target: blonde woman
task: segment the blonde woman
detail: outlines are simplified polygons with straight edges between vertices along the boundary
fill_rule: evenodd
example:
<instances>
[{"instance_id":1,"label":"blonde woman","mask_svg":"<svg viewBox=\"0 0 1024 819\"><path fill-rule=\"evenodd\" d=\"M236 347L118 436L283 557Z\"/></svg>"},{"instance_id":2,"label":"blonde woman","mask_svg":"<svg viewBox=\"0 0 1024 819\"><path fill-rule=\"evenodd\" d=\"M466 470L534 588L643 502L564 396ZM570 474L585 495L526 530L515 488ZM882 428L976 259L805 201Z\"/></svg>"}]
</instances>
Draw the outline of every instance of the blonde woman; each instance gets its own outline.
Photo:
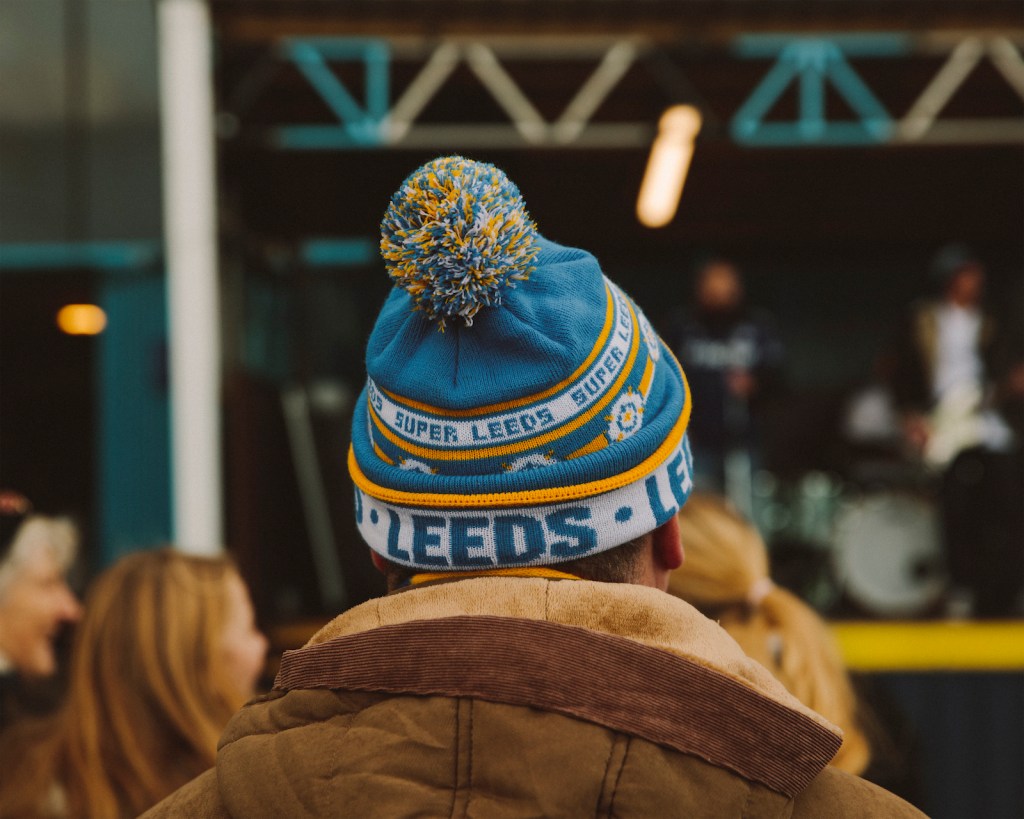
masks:
<instances>
[{"instance_id":1,"label":"blonde woman","mask_svg":"<svg viewBox=\"0 0 1024 819\"><path fill-rule=\"evenodd\" d=\"M764 665L800 700L844 730L844 742L831 763L844 771L859 775L866 770L872 755L863 723L863 709L856 696L836 644L820 616L794 594L771 583L766 546L758 531L720 497L695 493L679 513L680 533L685 552L685 564L671 575L669 592L687 601L719 623L751 657Z\"/></svg>"},{"instance_id":2,"label":"blonde woman","mask_svg":"<svg viewBox=\"0 0 1024 819\"><path fill-rule=\"evenodd\" d=\"M255 627L251 602L242 578L228 559L187 556L170 549L134 553L120 560L94 582L73 645L67 702L53 717L21 724L10 731L0 746L0 816L120 817L137 815L213 764L217 741L229 717L252 695L265 659L267 640Z\"/></svg>"}]
</instances>

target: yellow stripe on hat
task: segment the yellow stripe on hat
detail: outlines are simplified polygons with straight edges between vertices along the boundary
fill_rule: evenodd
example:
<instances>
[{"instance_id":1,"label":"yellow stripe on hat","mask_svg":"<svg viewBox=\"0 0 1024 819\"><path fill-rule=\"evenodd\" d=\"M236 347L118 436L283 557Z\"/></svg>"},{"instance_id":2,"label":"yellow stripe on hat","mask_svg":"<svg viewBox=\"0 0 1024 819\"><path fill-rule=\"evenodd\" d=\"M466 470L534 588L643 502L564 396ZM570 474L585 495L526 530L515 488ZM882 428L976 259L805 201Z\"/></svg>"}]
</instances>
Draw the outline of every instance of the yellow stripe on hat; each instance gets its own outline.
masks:
<instances>
[{"instance_id":1,"label":"yellow stripe on hat","mask_svg":"<svg viewBox=\"0 0 1024 819\"><path fill-rule=\"evenodd\" d=\"M602 433L588 443L566 456L566 460L571 460L600 450L608 446L607 433Z\"/></svg>"},{"instance_id":2,"label":"yellow stripe on hat","mask_svg":"<svg viewBox=\"0 0 1024 819\"><path fill-rule=\"evenodd\" d=\"M373 443L373 448L378 457L390 465L394 465L395 461L385 453L383 451L375 441Z\"/></svg>"},{"instance_id":3,"label":"yellow stripe on hat","mask_svg":"<svg viewBox=\"0 0 1024 819\"><path fill-rule=\"evenodd\" d=\"M645 368L644 372L639 385L639 392L646 401L653 380L655 369L655 364L653 358L649 356Z\"/></svg>"},{"instance_id":4,"label":"yellow stripe on hat","mask_svg":"<svg viewBox=\"0 0 1024 819\"><path fill-rule=\"evenodd\" d=\"M578 379L599 355L611 333L614 323L614 299L610 288L606 281L605 285L607 301L605 322L590 353L580 366L569 377L540 393L514 400L470 409L450 409L435 407L397 394L378 385L378 388L393 400L409 407L433 414L452 418L482 416L510 410L545 399L566 388Z\"/></svg>"},{"instance_id":5,"label":"yellow stripe on hat","mask_svg":"<svg viewBox=\"0 0 1024 819\"><path fill-rule=\"evenodd\" d=\"M371 419L381 433L399 449L417 457L443 461L469 460L508 455L534 448L570 434L588 422L615 398L630 374L642 341L637 318L631 305L627 303L634 330L631 348L619 375L609 388L606 394L589 409L558 427L535 437L509 444L477 449L432 449L409 443L392 432L377 415L371 403L367 401L367 409Z\"/></svg>"},{"instance_id":6,"label":"yellow stripe on hat","mask_svg":"<svg viewBox=\"0 0 1024 819\"><path fill-rule=\"evenodd\" d=\"M685 402L679 417L669 434L652 455L636 466L620 474L582 484L559 487L502 493L466 494L442 493L423 493L392 489L375 484L362 472L355 455L354 448L350 445L348 460L350 475L357 486L371 496L384 502L403 506L427 508L496 508L543 505L587 498L623 487L647 476L661 465L675 450L684 435L690 416L692 403L689 399L689 387L681 367L679 371L684 383Z\"/></svg>"}]
</instances>

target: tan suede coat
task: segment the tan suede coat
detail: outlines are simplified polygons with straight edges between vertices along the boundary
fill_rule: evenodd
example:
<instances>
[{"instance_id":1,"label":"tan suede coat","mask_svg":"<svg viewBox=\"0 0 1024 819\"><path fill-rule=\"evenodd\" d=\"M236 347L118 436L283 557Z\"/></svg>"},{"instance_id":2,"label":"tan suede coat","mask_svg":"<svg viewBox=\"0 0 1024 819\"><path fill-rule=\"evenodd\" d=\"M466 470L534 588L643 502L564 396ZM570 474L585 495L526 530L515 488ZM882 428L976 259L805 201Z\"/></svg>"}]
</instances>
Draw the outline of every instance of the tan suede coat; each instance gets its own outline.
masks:
<instances>
[{"instance_id":1,"label":"tan suede coat","mask_svg":"<svg viewBox=\"0 0 1024 819\"><path fill-rule=\"evenodd\" d=\"M154 807L145 817L531 817L914 817L922 814L889 793L826 765L840 742L834 727L789 696L766 670L746 657L724 631L682 601L647 587L581 581L484 577L421 587L367 602L330 622L302 650L286 653L274 692L247 705L229 724L219 747L217 766Z\"/></svg>"}]
</instances>

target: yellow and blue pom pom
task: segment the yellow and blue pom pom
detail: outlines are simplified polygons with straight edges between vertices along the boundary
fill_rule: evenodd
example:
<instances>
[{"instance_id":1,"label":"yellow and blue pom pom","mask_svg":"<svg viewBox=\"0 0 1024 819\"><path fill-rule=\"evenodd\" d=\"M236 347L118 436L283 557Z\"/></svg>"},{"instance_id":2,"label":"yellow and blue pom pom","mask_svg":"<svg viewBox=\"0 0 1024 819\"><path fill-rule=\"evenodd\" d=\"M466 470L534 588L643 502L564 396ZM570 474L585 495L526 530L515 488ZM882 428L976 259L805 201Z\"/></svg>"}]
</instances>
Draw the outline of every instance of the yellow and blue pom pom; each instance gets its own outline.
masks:
<instances>
[{"instance_id":1,"label":"yellow and blue pom pom","mask_svg":"<svg viewBox=\"0 0 1024 819\"><path fill-rule=\"evenodd\" d=\"M518 188L501 170L492 165L454 156L432 160L409 176L394 195L381 225L381 253L392 280L410 293L417 307L444 330L446 321L460 316L469 327L480 308L500 304L504 290L529 277L539 252L536 227L527 212Z\"/></svg>"}]
</instances>

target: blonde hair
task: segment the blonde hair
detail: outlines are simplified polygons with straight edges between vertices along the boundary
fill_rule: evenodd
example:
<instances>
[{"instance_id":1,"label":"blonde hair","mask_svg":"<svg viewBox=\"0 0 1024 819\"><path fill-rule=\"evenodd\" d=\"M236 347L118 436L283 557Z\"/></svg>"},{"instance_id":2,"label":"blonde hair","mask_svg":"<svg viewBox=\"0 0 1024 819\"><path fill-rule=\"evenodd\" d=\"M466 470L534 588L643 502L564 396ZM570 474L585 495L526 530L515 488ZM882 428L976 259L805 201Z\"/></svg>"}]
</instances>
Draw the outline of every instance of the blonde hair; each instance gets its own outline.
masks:
<instances>
[{"instance_id":1,"label":"blonde hair","mask_svg":"<svg viewBox=\"0 0 1024 819\"><path fill-rule=\"evenodd\" d=\"M77 628L71 659L68 697L62 709L46 720L14 726L0 747L0 816L38 815L58 784L69 816L106 817L137 815L215 763L216 742L231 715L243 704L244 694L235 690L224 669L222 642L227 619L226 584L236 569L230 559L193 557L167 548L125 556L96 580L87 598L84 617Z\"/></svg>"},{"instance_id":2,"label":"blonde hair","mask_svg":"<svg viewBox=\"0 0 1024 819\"><path fill-rule=\"evenodd\" d=\"M845 741L831 764L840 769L859 775L867 767L871 754L857 698L836 643L819 614L792 593L769 582L769 560L764 541L755 528L723 498L695 492L678 514L685 559L683 566L670 575L669 591L707 613L713 614L747 654L767 667L796 698L843 729Z\"/></svg>"}]
</instances>

